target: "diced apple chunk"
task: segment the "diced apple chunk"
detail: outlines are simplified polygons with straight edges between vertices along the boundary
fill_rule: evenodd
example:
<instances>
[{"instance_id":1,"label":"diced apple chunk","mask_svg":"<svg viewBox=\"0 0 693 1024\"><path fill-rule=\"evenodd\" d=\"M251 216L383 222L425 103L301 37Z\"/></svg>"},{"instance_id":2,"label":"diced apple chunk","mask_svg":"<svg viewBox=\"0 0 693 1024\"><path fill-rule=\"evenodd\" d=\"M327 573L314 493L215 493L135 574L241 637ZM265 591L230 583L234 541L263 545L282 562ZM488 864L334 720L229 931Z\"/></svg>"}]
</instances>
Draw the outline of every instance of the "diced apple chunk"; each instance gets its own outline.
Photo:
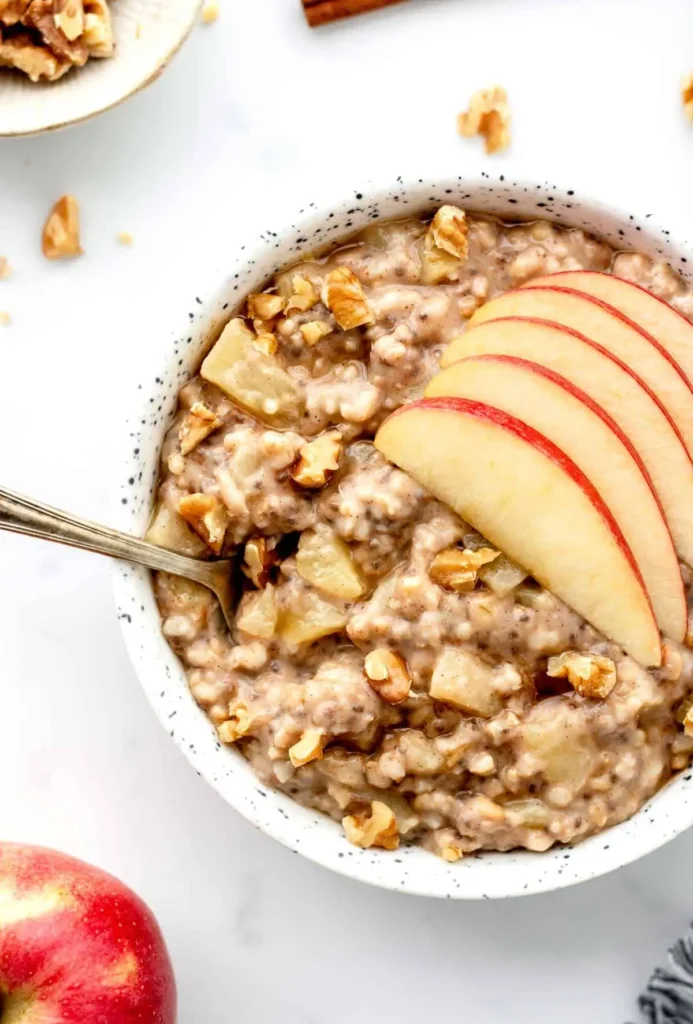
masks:
<instances>
[{"instance_id":1,"label":"diced apple chunk","mask_svg":"<svg viewBox=\"0 0 693 1024\"><path fill-rule=\"evenodd\" d=\"M271 638L276 631L278 616L274 587L269 583L262 591L249 594L243 600L237 621L238 629L252 636L267 639Z\"/></svg>"},{"instance_id":2,"label":"diced apple chunk","mask_svg":"<svg viewBox=\"0 0 693 1024\"><path fill-rule=\"evenodd\" d=\"M200 373L202 377L221 388L234 402L255 416L278 425L295 421L300 412L301 402L297 386L275 357L260 350L255 343L255 336L241 318L235 318L227 325L216 343L203 362Z\"/></svg>"},{"instance_id":3,"label":"diced apple chunk","mask_svg":"<svg viewBox=\"0 0 693 1024\"><path fill-rule=\"evenodd\" d=\"M520 729L519 745L521 750L528 752L536 758L541 772L549 783L568 786L576 792L580 790L592 773L596 763L597 749L582 716L561 697L541 701L531 710Z\"/></svg>"},{"instance_id":4,"label":"diced apple chunk","mask_svg":"<svg viewBox=\"0 0 693 1024\"><path fill-rule=\"evenodd\" d=\"M302 578L321 590L333 596L348 600L355 600L364 593L365 587L359 571L346 544L329 529L318 529L314 531L305 531L301 537L296 557L297 569Z\"/></svg>"},{"instance_id":5,"label":"diced apple chunk","mask_svg":"<svg viewBox=\"0 0 693 1024\"><path fill-rule=\"evenodd\" d=\"M279 621L279 634L286 644L293 647L309 643L328 635L341 631L346 625L347 617L340 609L322 599L316 594L307 590L282 610Z\"/></svg>"},{"instance_id":6,"label":"diced apple chunk","mask_svg":"<svg viewBox=\"0 0 693 1024\"><path fill-rule=\"evenodd\" d=\"M487 718L492 717L502 709L501 697L492 689L492 668L470 652L447 647L440 655L435 664L429 693L434 699L458 708L469 714Z\"/></svg>"},{"instance_id":7,"label":"diced apple chunk","mask_svg":"<svg viewBox=\"0 0 693 1024\"><path fill-rule=\"evenodd\" d=\"M181 554L196 557L207 551L207 546L203 540L193 532L182 518L162 501L157 505L150 525L145 536L146 540L153 544Z\"/></svg>"},{"instance_id":8,"label":"diced apple chunk","mask_svg":"<svg viewBox=\"0 0 693 1024\"><path fill-rule=\"evenodd\" d=\"M500 554L493 562L480 568L477 574L483 583L499 597L505 597L518 587L527 577L527 572L505 555Z\"/></svg>"}]
</instances>

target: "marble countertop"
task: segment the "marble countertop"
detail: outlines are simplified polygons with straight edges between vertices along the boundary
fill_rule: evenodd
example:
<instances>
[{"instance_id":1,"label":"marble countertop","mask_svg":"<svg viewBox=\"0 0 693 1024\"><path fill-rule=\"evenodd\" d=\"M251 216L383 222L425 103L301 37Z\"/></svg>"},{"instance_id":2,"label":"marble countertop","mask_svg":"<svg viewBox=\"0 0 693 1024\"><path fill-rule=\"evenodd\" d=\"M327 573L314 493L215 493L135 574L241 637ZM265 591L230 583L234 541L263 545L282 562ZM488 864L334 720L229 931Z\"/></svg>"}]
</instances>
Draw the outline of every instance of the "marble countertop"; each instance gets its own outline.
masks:
<instances>
[{"instance_id":1,"label":"marble countertop","mask_svg":"<svg viewBox=\"0 0 693 1024\"><path fill-rule=\"evenodd\" d=\"M108 521L115 468L111 452L120 430L133 365L163 350L158 321L171 295L192 287L205 249L223 251L224 239L255 233L318 180L348 189L371 175L490 171L561 183L655 216L693 240L690 174L693 134L679 110L678 80L693 64L693 11L686 0L421 0L313 33L304 26L296 0L223 1L219 22L198 29L164 76L146 92L96 121L50 136L0 143L0 251L17 268L13 279L0 284L0 308L13 314L13 326L0 329L3 381L0 451L3 484L100 520ZM0 534L0 620L4 661L0 686L1 836L56 846L104 866L126 880L151 904L164 929L179 980L181 1022L204 1024L341 1024L393 1020L413 1024L429 1018L530 1024L618 1024L633 1013L636 991L693 912L693 831L631 867L575 889L525 899L479 904L436 902L369 889L307 863L252 829L196 776L156 721L129 666L114 615L109 564L100 558ZM477 143L457 138L454 119L473 90L498 81L508 89L514 113L512 150L486 162ZM37 246L44 215L62 192L73 192L82 203L84 257L77 262L49 266ZM123 230L135 235L132 249L115 244Z\"/></svg>"}]
</instances>

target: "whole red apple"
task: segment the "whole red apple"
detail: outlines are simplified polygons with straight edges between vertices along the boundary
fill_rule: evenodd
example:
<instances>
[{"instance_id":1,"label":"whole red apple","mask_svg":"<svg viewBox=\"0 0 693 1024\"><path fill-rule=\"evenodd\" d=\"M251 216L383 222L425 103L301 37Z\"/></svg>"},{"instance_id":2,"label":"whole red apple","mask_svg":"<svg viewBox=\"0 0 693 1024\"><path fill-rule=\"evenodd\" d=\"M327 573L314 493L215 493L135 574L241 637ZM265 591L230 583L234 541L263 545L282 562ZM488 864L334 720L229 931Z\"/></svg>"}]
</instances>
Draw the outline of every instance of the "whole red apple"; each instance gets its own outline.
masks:
<instances>
[{"instance_id":1,"label":"whole red apple","mask_svg":"<svg viewBox=\"0 0 693 1024\"><path fill-rule=\"evenodd\" d=\"M174 1024L176 1017L176 989L171 963L159 928L150 910L131 890L109 874L60 852L32 846L0 842L0 1024Z\"/></svg>"}]
</instances>

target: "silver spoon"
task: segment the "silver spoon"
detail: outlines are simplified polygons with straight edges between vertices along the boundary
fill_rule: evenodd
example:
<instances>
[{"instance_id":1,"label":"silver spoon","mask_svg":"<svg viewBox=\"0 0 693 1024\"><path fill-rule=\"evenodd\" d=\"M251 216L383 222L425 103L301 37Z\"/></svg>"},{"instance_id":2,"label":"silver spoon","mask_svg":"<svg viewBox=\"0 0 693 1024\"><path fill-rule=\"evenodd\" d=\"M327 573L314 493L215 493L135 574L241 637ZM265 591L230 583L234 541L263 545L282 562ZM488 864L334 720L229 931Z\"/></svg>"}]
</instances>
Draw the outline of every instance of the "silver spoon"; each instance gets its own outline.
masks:
<instances>
[{"instance_id":1,"label":"silver spoon","mask_svg":"<svg viewBox=\"0 0 693 1024\"><path fill-rule=\"evenodd\" d=\"M228 559L208 561L181 555L140 539L82 519L7 490L0 487L0 529L52 541L121 559L152 569L165 571L200 583L216 595L230 630L235 612L235 594L232 579L233 562Z\"/></svg>"}]
</instances>

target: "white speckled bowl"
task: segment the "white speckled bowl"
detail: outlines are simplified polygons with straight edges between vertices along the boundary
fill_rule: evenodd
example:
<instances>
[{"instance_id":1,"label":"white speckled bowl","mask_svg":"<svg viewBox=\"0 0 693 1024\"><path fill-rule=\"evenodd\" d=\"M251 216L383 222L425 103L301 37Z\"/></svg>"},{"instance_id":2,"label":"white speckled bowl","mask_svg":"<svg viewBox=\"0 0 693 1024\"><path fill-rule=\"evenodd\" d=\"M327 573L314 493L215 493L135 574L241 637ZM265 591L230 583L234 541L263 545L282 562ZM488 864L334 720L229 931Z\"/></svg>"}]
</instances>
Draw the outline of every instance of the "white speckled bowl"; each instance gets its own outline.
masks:
<instances>
[{"instance_id":1,"label":"white speckled bowl","mask_svg":"<svg viewBox=\"0 0 693 1024\"><path fill-rule=\"evenodd\" d=\"M656 849L693 823L693 775L689 772L675 779L629 821L571 848L558 848L543 854L516 852L473 856L451 865L414 846L391 852L357 849L345 841L339 825L261 784L238 752L221 746L210 723L191 698L181 666L163 638L149 573L123 564L115 568L116 602L125 640L142 685L164 726L199 773L236 809L259 828L291 849L325 866L365 882L405 892L448 898L494 898L551 890L601 875ZM508 219L546 218L592 231L614 245L665 258L691 283L693 264L665 230L562 189L483 176L478 179L422 180L404 183L401 179L388 189L363 186L340 203L322 210L311 204L290 225L265 232L247 251L228 256L218 279L198 282L200 299L191 293L187 310L181 311L169 356L154 384L132 381L137 388L135 409L124 435L118 495L119 526L139 536L146 529L158 468L159 448L181 384L198 368L210 331L230 314L247 292L257 289L275 270L324 243L336 242L378 218L389 219L431 210L445 201Z\"/></svg>"},{"instance_id":2,"label":"white speckled bowl","mask_svg":"<svg viewBox=\"0 0 693 1024\"><path fill-rule=\"evenodd\" d=\"M116 43L115 57L106 59L90 59L84 67L73 69L55 83L33 83L23 75L0 71L0 87L2 91L0 106L0 136L21 136L57 129L87 119L115 106L136 93L156 79L186 39L194 24L204 0L114 0L111 7Z\"/></svg>"}]
</instances>

